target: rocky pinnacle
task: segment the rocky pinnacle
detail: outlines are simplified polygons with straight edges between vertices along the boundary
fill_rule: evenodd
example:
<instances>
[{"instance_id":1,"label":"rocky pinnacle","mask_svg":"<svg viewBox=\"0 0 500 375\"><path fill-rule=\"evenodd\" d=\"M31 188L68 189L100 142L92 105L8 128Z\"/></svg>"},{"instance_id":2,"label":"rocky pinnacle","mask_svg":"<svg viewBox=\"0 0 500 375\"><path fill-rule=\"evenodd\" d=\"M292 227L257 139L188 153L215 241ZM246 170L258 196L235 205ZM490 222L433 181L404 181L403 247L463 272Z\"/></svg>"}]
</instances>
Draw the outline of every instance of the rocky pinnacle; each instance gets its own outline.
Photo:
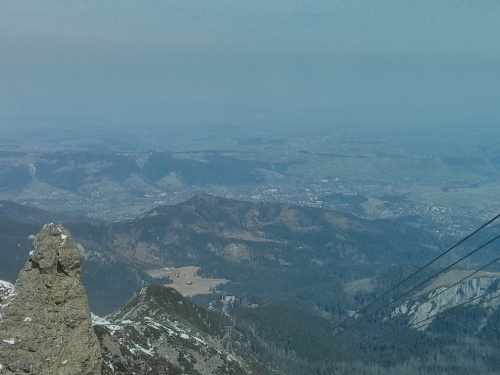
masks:
<instances>
[{"instance_id":1,"label":"rocky pinnacle","mask_svg":"<svg viewBox=\"0 0 500 375\"><path fill-rule=\"evenodd\" d=\"M12 293L0 301L0 374L44 374L73 375L100 374L102 361L99 344L91 325L90 314L85 290L80 281L81 271L80 254L76 243L69 232L60 224L46 224L33 241L34 250L30 254L24 267L21 271Z\"/></svg>"}]
</instances>

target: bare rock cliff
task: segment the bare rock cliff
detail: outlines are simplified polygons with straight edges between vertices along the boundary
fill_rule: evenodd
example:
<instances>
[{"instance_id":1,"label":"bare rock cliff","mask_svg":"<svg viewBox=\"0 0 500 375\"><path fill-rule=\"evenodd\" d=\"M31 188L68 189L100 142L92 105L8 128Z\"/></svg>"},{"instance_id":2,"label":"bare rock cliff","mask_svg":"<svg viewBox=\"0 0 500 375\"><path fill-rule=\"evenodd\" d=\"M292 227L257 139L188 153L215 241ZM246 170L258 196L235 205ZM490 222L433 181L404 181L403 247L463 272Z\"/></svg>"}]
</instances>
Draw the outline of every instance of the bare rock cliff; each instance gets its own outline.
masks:
<instances>
[{"instance_id":1,"label":"bare rock cliff","mask_svg":"<svg viewBox=\"0 0 500 375\"><path fill-rule=\"evenodd\" d=\"M12 291L0 301L0 374L45 374L74 375L101 374L102 361L99 343L92 327L86 293L80 281L81 271L80 254L76 243L68 231L60 224L47 224L42 229L33 242L34 249L31 253Z\"/></svg>"},{"instance_id":2,"label":"bare rock cliff","mask_svg":"<svg viewBox=\"0 0 500 375\"><path fill-rule=\"evenodd\" d=\"M421 330L427 329L432 321L445 312L459 306L469 307L474 306L482 307L485 312L485 317L481 323L477 328L478 330L482 328L491 314L500 307L500 301L497 297L500 295L497 290L500 283L500 274L496 273L483 272L478 275L455 285L447 285L456 283L454 281L444 284L432 289L432 286L423 291L419 296L425 298L425 302L415 301L407 301L392 312L392 317L403 316L407 316L409 325ZM460 276L454 276L459 278L466 274L470 274L473 270L465 270L463 271L453 271L448 274L454 273ZM447 275L446 273L441 279L445 279ZM481 298L484 294L485 298Z\"/></svg>"}]
</instances>

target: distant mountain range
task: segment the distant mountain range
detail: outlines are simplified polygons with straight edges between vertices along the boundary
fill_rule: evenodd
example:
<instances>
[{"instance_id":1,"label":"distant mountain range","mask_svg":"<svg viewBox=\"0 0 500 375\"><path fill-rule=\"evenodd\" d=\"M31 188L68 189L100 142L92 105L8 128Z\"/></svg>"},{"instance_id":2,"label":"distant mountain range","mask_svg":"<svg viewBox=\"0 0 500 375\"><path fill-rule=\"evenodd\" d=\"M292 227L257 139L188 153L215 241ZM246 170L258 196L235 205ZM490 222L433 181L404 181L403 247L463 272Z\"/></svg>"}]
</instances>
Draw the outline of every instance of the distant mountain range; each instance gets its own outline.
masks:
<instances>
[{"instance_id":1,"label":"distant mountain range","mask_svg":"<svg viewBox=\"0 0 500 375\"><path fill-rule=\"evenodd\" d=\"M81 247L83 262L87 264L82 277L89 294L91 307L99 313L110 312L125 302L142 283L155 281L143 271L168 267L198 266L200 276L229 280L223 288L232 292L258 295L262 298L288 298L292 290L304 290L327 284L334 286L339 294L343 294L342 284L379 275L394 266L418 262L431 256L438 251L439 240L426 232L387 220L368 221L345 214L316 208L270 203L254 203L231 200L209 195L199 195L178 205L158 207L132 220L118 223L91 223L78 218L65 222L65 226L71 230ZM2 227L8 240L0 251L10 261L0 268L0 277L13 281L17 275L9 270L20 268L30 247L29 235L37 232L35 222L57 218L56 214L4 202L1 218L5 223ZM111 285L110 290L103 291L100 285Z\"/></svg>"},{"instance_id":2,"label":"distant mountain range","mask_svg":"<svg viewBox=\"0 0 500 375\"><path fill-rule=\"evenodd\" d=\"M117 264L136 270L128 273L128 281L133 285L132 274L138 282L153 281L144 274L144 270L190 266L200 267L199 277L229 280L223 290L238 294L257 295L265 300L293 299L296 291L315 290L321 285L328 285L338 295L345 295L342 284L369 277L376 277L394 266L419 262L430 257L438 251L438 241L432 235L414 228L388 221L370 221L339 213L320 209L272 203L254 203L231 200L208 195L199 195L178 205L159 207L133 220L119 223L67 225L83 247L85 260L97 266L113 263L119 279L124 277ZM311 306L337 304L339 299L329 300L319 297L309 302ZM103 276L84 274L83 281L91 288L99 281L91 278ZM99 301L90 298L91 304L114 301L108 295ZM109 268L104 281L108 284L115 271Z\"/></svg>"}]
</instances>

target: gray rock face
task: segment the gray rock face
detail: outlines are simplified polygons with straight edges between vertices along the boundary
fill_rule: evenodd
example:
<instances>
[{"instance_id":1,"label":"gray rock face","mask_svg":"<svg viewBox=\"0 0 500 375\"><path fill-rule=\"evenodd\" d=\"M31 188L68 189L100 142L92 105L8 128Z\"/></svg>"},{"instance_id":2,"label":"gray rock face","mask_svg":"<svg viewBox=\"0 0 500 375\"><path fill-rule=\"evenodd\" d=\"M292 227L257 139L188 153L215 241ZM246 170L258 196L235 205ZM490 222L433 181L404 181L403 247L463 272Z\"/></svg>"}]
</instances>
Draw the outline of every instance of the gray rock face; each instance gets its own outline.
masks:
<instances>
[{"instance_id":1,"label":"gray rock face","mask_svg":"<svg viewBox=\"0 0 500 375\"><path fill-rule=\"evenodd\" d=\"M424 291L422 295L426 296L427 301L422 303L418 301L407 301L392 312L391 316L395 317L403 315L408 317L408 324L413 326L418 329L423 330L427 329L432 321L440 314L457 306L461 306L468 301L472 301L467 306L477 305L482 307L486 313L486 317L476 329L481 330L488 318L492 313L500 307L499 292L488 294L498 288L500 278L500 274L494 273L482 272L477 276L466 280L454 286L442 285L434 289ZM473 270L466 270L464 271L454 271L462 275L462 272L469 275ZM486 298L479 298L484 295Z\"/></svg>"},{"instance_id":2,"label":"gray rock face","mask_svg":"<svg viewBox=\"0 0 500 375\"><path fill-rule=\"evenodd\" d=\"M68 231L60 224L47 224L42 229L33 242L34 249L20 274L13 291L0 301L0 374L51 374L66 375L101 374L102 361L99 343L91 325L90 313L85 290L80 282L81 270L80 254L76 243Z\"/></svg>"}]
</instances>

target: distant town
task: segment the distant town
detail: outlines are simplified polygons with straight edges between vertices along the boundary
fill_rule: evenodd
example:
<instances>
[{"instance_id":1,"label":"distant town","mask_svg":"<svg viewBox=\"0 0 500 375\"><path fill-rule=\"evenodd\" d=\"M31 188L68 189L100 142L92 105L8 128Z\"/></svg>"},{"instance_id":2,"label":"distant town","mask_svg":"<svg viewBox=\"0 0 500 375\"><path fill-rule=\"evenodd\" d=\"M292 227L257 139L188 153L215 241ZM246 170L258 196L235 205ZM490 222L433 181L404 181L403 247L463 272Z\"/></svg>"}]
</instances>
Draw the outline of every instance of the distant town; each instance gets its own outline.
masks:
<instances>
[{"instance_id":1,"label":"distant town","mask_svg":"<svg viewBox=\"0 0 500 375\"><path fill-rule=\"evenodd\" d=\"M142 197L122 199L103 199L98 189L92 192L90 197L81 197L59 188L46 195L34 192L32 196L19 203L46 209L56 208L60 211L77 212L92 218L113 221L129 220L155 207L176 204L188 199L197 194L211 194L232 199L256 202L278 202L286 204L317 207L339 211L370 219L393 219L402 218L421 228L439 235L460 235L475 228L479 224L486 221L497 214L500 206L500 200L494 205L475 207L466 205L450 207L435 204L412 202L402 198L395 192L401 190L404 186L387 185L385 181L344 181L337 179L333 181L325 179L306 184L297 178L291 183L288 179L269 185L239 185L235 187L223 186L199 187L183 186L173 191L165 192L158 190L148 192ZM365 197L367 201L360 203L342 202L342 196L347 198L352 197ZM341 198L324 200L333 194ZM381 200L377 197L384 197L390 201Z\"/></svg>"}]
</instances>

